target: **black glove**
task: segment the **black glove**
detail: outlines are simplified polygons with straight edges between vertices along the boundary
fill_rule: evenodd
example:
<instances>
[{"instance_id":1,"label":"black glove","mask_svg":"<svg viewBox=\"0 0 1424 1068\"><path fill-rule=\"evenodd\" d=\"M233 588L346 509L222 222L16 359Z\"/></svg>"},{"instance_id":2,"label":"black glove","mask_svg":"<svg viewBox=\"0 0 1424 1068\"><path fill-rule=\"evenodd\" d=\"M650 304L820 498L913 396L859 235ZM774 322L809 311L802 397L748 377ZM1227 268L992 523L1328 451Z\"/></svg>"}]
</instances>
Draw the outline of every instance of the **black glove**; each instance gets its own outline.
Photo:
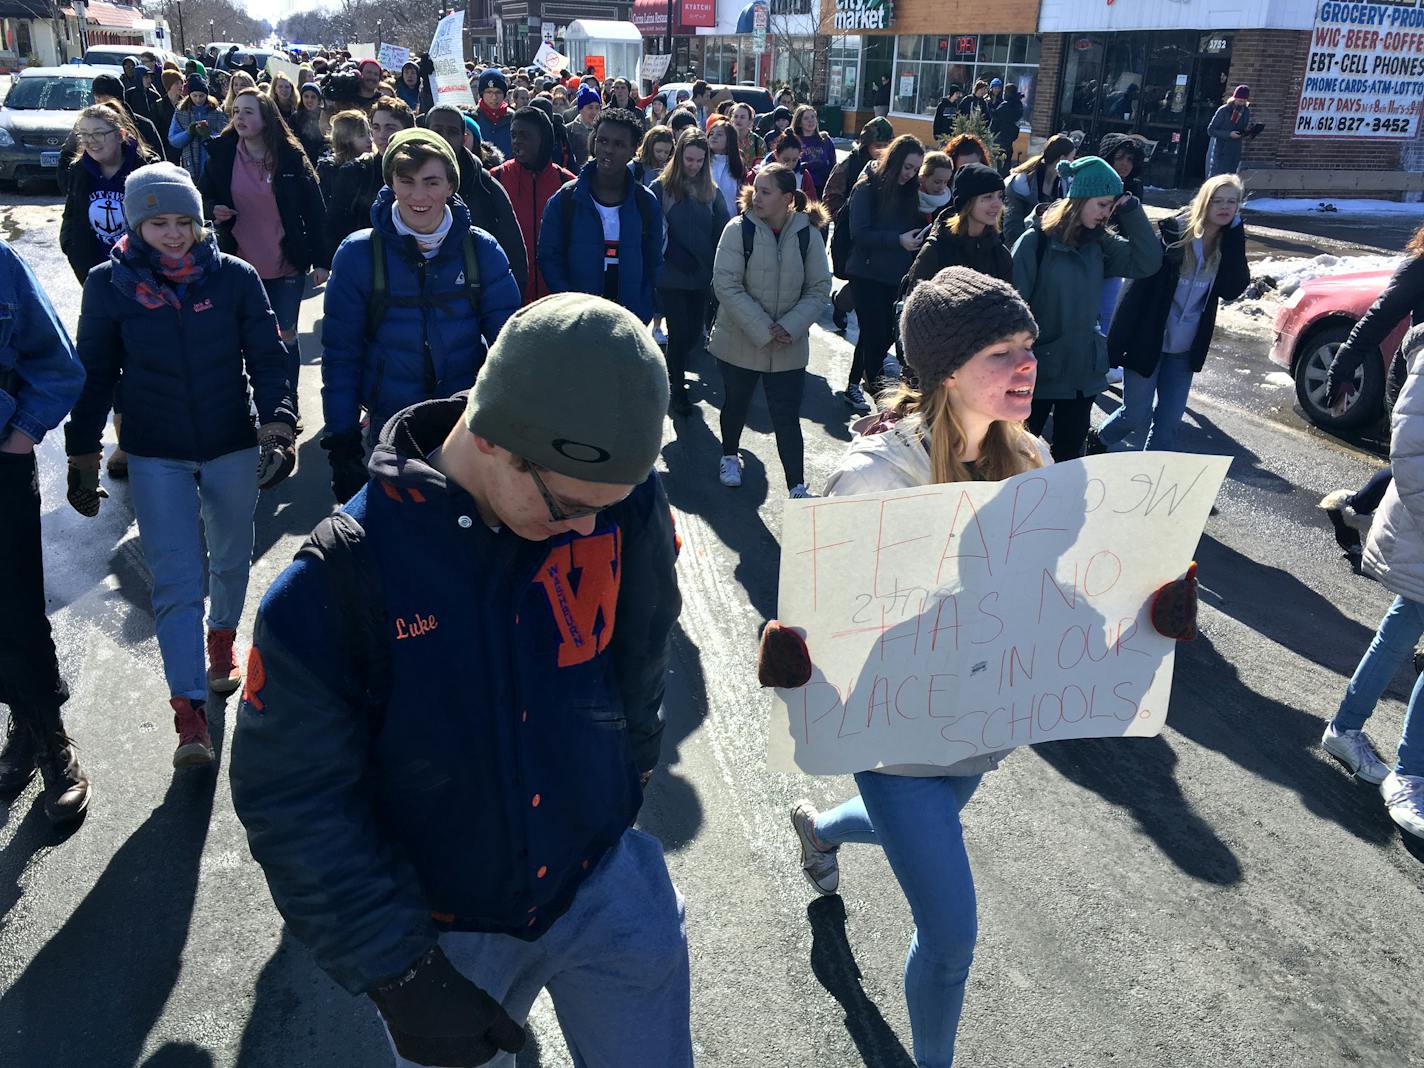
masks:
<instances>
[{"instance_id":1,"label":"black glove","mask_svg":"<svg viewBox=\"0 0 1424 1068\"><path fill-rule=\"evenodd\" d=\"M70 457L67 478L67 498L72 507L83 516L91 518L98 514L102 500L109 496L105 488L99 482L100 453Z\"/></svg>"},{"instance_id":2,"label":"black glove","mask_svg":"<svg viewBox=\"0 0 1424 1068\"><path fill-rule=\"evenodd\" d=\"M332 472L332 490L338 502L345 503L365 485L368 479L362 442L359 427L347 431L325 434L320 441L321 447L328 451Z\"/></svg>"},{"instance_id":3,"label":"black glove","mask_svg":"<svg viewBox=\"0 0 1424 1068\"><path fill-rule=\"evenodd\" d=\"M502 1051L516 1054L525 1044L525 1032L491 996L454 968L437 944L402 979L368 993L385 1022L399 1055L418 1064L463 1068L485 1064Z\"/></svg>"},{"instance_id":4,"label":"black glove","mask_svg":"<svg viewBox=\"0 0 1424 1068\"><path fill-rule=\"evenodd\" d=\"M259 427L258 488L266 491L284 480L292 473L296 465L296 453L293 442L292 428L284 422L272 422Z\"/></svg>"}]
</instances>

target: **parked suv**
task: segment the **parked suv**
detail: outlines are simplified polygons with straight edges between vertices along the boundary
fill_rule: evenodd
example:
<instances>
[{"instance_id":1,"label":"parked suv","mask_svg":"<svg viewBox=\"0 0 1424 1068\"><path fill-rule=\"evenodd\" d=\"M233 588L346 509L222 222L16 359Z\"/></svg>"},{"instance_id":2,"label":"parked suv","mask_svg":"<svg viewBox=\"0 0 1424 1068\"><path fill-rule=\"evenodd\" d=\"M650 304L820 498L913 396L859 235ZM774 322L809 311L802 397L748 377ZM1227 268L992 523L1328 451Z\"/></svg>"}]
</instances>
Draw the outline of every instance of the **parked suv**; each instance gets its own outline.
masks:
<instances>
[{"instance_id":1,"label":"parked suv","mask_svg":"<svg viewBox=\"0 0 1424 1068\"><path fill-rule=\"evenodd\" d=\"M57 181L61 150L74 124L76 113L93 102L92 81L100 73L110 73L109 68L77 65L58 67L31 67L14 76L11 87L0 108L0 180L24 184L36 180Z\"/></svg>"},{"instance_id":2,"label":"parked suv","mask_svg":"<svg viewBox=\"0 0 1424 1068\"><path fill-rule=\"evenodd\" d=\"M1391 363L1410 322L1407 318L1395 327L1381 346L1378 359L1366 359L1356 375L1354 396L1340 415L1330 414L1326 392L1326 377L1331 361L1355 324L1376 300L1394 271L1388 268L1315 277L1301 284L1277 310L1274 322L1274 341L1269 356L1271 361L1293 373L1298 401L1309 420L1327 431L1358 429L1384 416L1391 400L1389 385Z\"/></svg>"}]
</instances>

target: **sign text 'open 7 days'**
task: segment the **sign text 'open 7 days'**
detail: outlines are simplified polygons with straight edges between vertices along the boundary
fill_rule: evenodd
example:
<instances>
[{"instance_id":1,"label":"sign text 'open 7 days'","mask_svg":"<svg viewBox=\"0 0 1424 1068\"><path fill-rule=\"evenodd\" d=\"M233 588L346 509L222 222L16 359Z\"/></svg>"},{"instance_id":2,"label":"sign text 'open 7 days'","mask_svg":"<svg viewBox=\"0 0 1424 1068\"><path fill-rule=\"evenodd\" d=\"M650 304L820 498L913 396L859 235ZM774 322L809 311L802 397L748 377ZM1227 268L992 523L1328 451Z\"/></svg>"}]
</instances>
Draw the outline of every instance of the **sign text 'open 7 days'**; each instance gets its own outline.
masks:
<instances>
[{"instance_id":1,"label":"sign text 'open 7 days'","mask_svg":"<svg viewBox=\"0 0 1424 1068\"><path fill-rule=\"evenodd\" d=\"M1157 633L1150 622L1150 599L1161 585L1185 574L1230 461L1228 457L1130 451L1059 464L1002 481L947 484L849 497L787 502L784 514L778 616L805 633L813 661L812 681L802 688L777 690L768 733L768 764L775 770L829 775L899 764L948 765L973 756L1054 739L1159 734L1166 717L1176 642Z\"/></svg>"}]
</instances>

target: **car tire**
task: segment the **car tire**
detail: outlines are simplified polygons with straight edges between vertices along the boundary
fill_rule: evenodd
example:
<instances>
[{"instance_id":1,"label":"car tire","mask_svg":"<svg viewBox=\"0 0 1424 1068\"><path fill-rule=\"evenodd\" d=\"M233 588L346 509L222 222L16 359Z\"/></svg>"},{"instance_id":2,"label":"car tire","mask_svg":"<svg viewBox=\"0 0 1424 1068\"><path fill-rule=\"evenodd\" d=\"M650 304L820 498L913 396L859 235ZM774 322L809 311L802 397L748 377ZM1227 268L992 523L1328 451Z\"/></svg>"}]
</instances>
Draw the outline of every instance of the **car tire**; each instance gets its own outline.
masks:
<instances>
[{"instance_id":1,"label":"car tire","mask_svg":"<svg viewBox=\"0 0 1424 1068\"><path fill-rule=\"evenodd\" d=\"M1333 415L1328 409L1325 388L1326 374L1335 354L1348 337L1351 327L1344 325L1330 325L1311 333L1301 343L1295 363L1294 372L1297 400L1309 421L1327 431L1336 432L1357 429L1379 419L1382 413L1385 389L1385 376L1382 361L1366 359L1355 380L1356 390L1353 400L1341 415Z\"/></svg>"}]
</instances>

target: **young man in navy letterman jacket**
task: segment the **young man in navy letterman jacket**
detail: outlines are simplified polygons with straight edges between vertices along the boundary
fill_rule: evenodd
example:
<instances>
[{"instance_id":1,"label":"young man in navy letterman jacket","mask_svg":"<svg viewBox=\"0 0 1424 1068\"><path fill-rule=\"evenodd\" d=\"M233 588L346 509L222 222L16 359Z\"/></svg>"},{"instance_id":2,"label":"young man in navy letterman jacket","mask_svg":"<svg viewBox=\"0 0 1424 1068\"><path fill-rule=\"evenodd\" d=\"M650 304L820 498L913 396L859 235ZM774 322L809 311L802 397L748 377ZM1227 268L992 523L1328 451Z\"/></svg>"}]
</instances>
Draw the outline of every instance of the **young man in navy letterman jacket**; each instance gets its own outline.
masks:
<instances>
[{"instance_id":1,"label":"young man in navy letterman jacket","mask_svg":"<svg viewBox=\"0 0 1424 1068\"><path fill-rule=\"evenodd\" d=\"M664 363L644 326L627 311L599 297L559 293L524 308L507 320L469 396L416 404L388 422L370 463L371 480L346 506L340 539L326 521L263 599L231 758L234 802L282 917L336 982L375 1001L402 1065L513 1065L529 1008L541 988L549 989L577 1065L691 1066L688 959L680 903L656 840L632 827L647 777L657 762L670 630L680 610L671 512L655 473L669 388Z\"/></svg>"}]
</instances>

